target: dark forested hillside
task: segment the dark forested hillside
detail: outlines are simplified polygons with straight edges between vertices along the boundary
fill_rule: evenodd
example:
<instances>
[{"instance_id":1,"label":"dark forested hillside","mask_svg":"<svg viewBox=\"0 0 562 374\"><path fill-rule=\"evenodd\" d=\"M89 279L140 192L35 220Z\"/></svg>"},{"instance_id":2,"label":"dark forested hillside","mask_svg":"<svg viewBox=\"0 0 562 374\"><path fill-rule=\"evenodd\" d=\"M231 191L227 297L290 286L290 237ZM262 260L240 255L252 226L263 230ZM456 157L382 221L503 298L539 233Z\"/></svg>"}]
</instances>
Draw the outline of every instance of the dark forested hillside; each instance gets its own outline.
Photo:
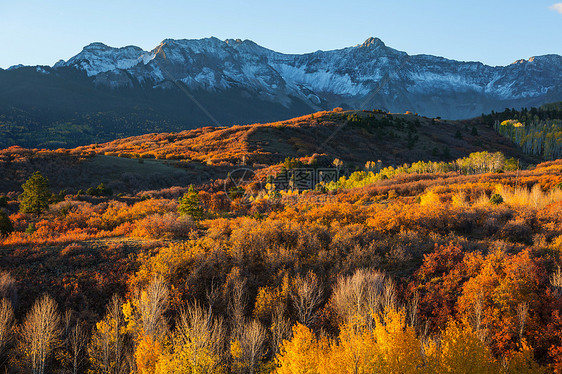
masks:
<instances>
[{"instance_id":1,"label":"dark forested hillside","mask_svg":"<svg viewBox=\"0 0 562 374\"><path fill-rule=\"evenodd\" d=\"M11 146L51 148L70 147L108 141L125 137L155 132L180 131L207 125L227 124L231 125L288 118L309 112L310 108L296 100L289 108L255 98L250 101L244 92L235 89L222 93L195 92L189 93L185 87L176 87L166 90L135 87L116 89L94 85L91 79L71 69L53 69L46 67L50 74L41 73L31 66L11 71L0 70L0 149Z\"/></svg>"}]
</instances>

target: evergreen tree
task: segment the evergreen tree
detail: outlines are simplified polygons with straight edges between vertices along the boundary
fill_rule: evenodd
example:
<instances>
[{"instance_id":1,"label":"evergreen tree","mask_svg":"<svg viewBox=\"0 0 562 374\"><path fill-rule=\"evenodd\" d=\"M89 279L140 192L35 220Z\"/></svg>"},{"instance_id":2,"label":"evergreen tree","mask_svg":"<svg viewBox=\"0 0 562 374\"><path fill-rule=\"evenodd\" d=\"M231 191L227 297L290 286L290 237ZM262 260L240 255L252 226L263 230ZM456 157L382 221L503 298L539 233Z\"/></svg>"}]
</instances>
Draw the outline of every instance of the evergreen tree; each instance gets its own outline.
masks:
<instances>
[{"instance_id":1,"label":"evergreen tree","mask_svg":"<svg viewBox=\"0 0 562 374\"><path fill-rule=\"evenodd\" d=\"M88 188L86 192L88 195L100 197L113 195L113 192L111 188L106 187L104 183L100 183L96 188L92 187Z\"/></svg>"},{"instance_id":2,"label":"evergreen tree","mask_svg":"<svg viewBox=\"0 0 562 374\"><path fill-rule=\"evenodd\" d=\"M446 146L443 149L442 153L442 157L445 159L450 159L451 157L450 148Z\"/></svg>"},{"instance_id":3,"label":"evergreen tree","mask_svg":"<svg viewBox=\"0 0 562 374\"><path fill-rule=\"evenodd\" d=\"M13 226L8 216L4 211L0 209L0 237L4 237L8 236L12 231L13 233Z\"/></svg>"},{"instance_id":4,"label":"evergreen tree","mask_svg":"<svg viewBox=\"0 0 562 374\"><path fill-rule=\"evenodd\" d=\"M22 185L23 193L19 196L20 204L20 212L27 213L39 214L48 208L48 201L51 194L49 190L49 183L47 178L43 177L40 172L36 172Z\"/></svg>"},{"instance_id":5,"label":"evergreen tree","mask_svg":"<svg viewBox=\"0 0 562 374\"><path fill-rule=\"evenodd\" d=\"M455 134L455 138L460 139L462 139L462 135L460 131L461 130L457 130Z\"/></svg>"},{"instance_id":6,"label":"evergreen tree","mask_svg":"<svg viewBox=\"0 0 562 374\"><path fill-rule=\"evenodd\" d=\"M182 196L179 200L178 213L181 215L187 215L196 220L201 220L203 217L203 209L200 204L198 193L194 188L193 185L190 185L187 193Z\"/></svg>"}]
</instances>

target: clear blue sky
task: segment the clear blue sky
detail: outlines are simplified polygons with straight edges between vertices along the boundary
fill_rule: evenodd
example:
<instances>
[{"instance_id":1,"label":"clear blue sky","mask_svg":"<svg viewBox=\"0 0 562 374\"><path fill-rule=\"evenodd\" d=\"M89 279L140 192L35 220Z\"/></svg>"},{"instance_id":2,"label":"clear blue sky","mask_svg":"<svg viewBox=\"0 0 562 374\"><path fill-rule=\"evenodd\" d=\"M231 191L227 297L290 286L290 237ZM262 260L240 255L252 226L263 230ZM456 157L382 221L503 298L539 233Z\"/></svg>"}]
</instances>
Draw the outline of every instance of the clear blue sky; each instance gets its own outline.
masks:
<instances>
[{"instance_id":1,"label":"clear blue sky","mask_svg":"<svg viewBox=\"0 0 562 374\"><path fill-rule=\"evenodd\" d=\"M98 40L112 46L136 45L149 51L165 38L198 38L215 36L221 39L232 38L250 39L263 46L285 53L300 53L340 48L361 43L370 36L380 37L388 46L413 54L426 53L461 60L476 60L492 65L506 65L517 59L551 53L562 54L562 0L510 0L474 0L466 1L444 0L395 0L391 1L365 0L334 1L330 0L296 0L268 1L264 0L224 1L162 1L158 5L155 1L109 0L49 0L15 1L0 0L0 67L5 68L18 63L52 65L59 59L67 59L79 52L84 45Z\"/></svg>"}]
</instances>

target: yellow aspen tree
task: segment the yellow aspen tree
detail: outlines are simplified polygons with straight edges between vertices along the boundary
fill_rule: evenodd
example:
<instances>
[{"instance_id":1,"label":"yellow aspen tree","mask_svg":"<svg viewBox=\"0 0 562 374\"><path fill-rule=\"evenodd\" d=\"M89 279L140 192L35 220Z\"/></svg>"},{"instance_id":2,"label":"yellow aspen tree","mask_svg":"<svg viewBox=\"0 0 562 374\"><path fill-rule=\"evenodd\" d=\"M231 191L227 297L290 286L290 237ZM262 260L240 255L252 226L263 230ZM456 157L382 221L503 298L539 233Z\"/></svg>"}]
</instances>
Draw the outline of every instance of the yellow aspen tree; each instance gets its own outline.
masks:
<instances>
[{"instance_id":1,"label":"yellow aspen tree","mask_svg":"<svg viewBox=\"0 0 562 374\"><path fill-rule=\"evenodd\" d=\"M380 352L382 359L382 372L389 373L417 373L423 365L422 348L421 344L416 335L414 328L406 323L406 313L404 309L386 308L381 318L376 321L376 325L373 333L376 343L376 347Z\"/></svg>"},{"instance_id":2,"label":"yellow aspen tree","mask_svg":"<svg viewBox=\"0 0 562 374\"><path fill-rule=\"evenodd\" d=\"M163 352L155 367L154 372L158 374L176 374L221 373L225 371L224 356L223 350L226 333L221 319L216 319L208 312L204 310L197 304L192 304L181 312L171 344L170 352Z\"/></svg>"},{"instance_id":3,"label":"yellow aspen tree","mask_svg":"<svg viewBox=\"0 0 562 374\"><path fill-rule=\"evenodd\" d=\"M115 295L108 306L106 314L102 320L97 323L92 335L88 350L91 366L90 373L120 373L126 370L127 363L126 356L128 351L126 341L126 327L124 317L122 311L122 299Z\"/></svg>"},{"instance_id":4,"label":"yellow aspen tree","mask_svg":"<svg viewBox=\"0 0 562 374\"><path fill-rule=\"evenodd\" d=\"M126 331L132 335L135 342L135 349L134 356L139 373L153 373L157 362L162 351L168 332L168 327L166 319L164 315L168 308L168 298L169 294L168 287L161 277L155 277L145 289L141 290L133 300L128 302L123 305L123 314L126 324Z\"/></svg>"},{"instance_id":5,"label":"yellow aspen tree","mask_svg":"<svg viewBox=\"0 0 562 374\"><path fill-rule=\"evenodd\" d=\"M319 374L319 364L325 344L321 344L310 329L298 322L293 328L293 335L292 339L283 341L280 351L276 359L277 367L277 374Z\"/></svg>"},{"instance_id":6,"label":"yellow aspen tree","mask_svg":"<svg viewBox=\"0 0 562 374\"><path fill-rule=\"evenodd\" d=\"M340 333L338 340L332 342L326 354L320 362L320 371L322 374L335 373L356 373L377 372L376 368L380 368L382 360L381 353L377 348L373 333L370 330L358 331L357 327L352 325L344 325Z\"/></svg>"},{"instance_id":7,"label":"yellow aspen tree","mask_svg":"<svg viewBox=\"0 0 562 374\"><path fill-rule=\"evenodd\" d=\"M546 368L540 366L534 359L533 349L523 340L521 343L521 349L517 352L507 361L506 370L509 374L541 374L547 372Z\"/></svg>"},{"instance_id":8,"label":"yellow aspen tree","mask_svg":"<svg viewBox=\"0 0 562 374\"><path fill-rule=\"evenodd\" d=\"M454 321L449 321L441 337L440 342L433 341L426 344L425 349L427 360L427 368L428 372L461 374L466 373L493 374L501 371L501 366L492 355L489 349L480 339L474 330L470 327L468 323L461 323Z\"/></svg>"}]
</instances>

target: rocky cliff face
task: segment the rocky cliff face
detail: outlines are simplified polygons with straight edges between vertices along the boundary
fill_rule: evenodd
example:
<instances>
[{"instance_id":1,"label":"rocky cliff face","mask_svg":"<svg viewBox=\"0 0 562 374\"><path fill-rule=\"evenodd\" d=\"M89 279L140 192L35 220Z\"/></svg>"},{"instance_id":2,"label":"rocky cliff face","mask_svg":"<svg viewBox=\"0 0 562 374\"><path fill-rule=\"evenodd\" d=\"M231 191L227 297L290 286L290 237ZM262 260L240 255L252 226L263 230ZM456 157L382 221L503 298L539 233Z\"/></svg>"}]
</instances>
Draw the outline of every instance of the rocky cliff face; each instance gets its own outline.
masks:
<instances>
[{"instance_id":1,"label":"rocky cliff face","mask_svg":"<svg viewBox=\"0 0 562 374\"><path fill-rule=\"evenodd\" d=\"M249 40L221 40L214 38L197 40L165 40L150 52L136 47L112 48L98 42L87 46L77 55L67 61L61 61L54 66L55 70L63 67L72 68L82 71L93 80L94 84L112 87L139 87L158 89L174 89L179 82L192 91L223 92L233 89L243 89L251 97L257 97L288 107L293 100L300 99L313 110L341 106L359 109L379 108L400 112L407 110L418 112L423 115L453 118L466 118L493 110L502 110L506 107L531 106L562 99L562 57L557 55L545 55L517 61L510 65L494 67L477 62L461 62L428 55L412 55L387 47L379 38L370 38L360 45L343 49L298 55L283 54L262 47Z\"/></svg>"}]
</instances>

